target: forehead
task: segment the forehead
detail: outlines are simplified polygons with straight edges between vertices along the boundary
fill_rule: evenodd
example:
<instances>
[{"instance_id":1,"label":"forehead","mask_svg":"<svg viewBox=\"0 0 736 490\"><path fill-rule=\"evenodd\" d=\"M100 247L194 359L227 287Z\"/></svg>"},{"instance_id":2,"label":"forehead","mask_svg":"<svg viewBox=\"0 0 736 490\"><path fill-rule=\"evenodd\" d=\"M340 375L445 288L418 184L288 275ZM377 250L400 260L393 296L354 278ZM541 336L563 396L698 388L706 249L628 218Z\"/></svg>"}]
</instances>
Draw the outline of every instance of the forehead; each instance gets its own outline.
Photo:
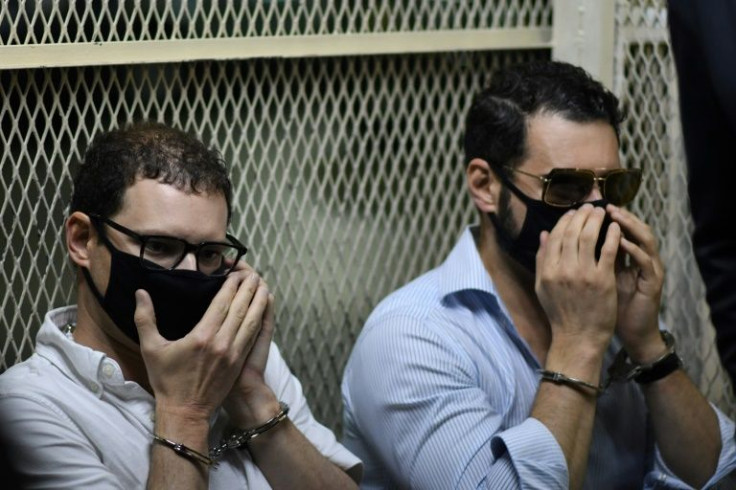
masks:
<instances>
[{"instance_id":1,"label":"forehead","mask_svg":"<svg viewBox=\"0 0 736 490\"><path fill-rule=\"evenodd\" d=\"M227 228L227 206L225 198L221 193L195 193L179 189L174 186L152 179L139 178L125 192L121 209L110 218L143 234L160 234L181 237L193 242L223 239Z\"/></svg>"},{"instance_id":2,"label":"forehead","mask_svg":"<svg viewBox=\"0 0 736 490\"><path fill-rule=\"evenodd\" d=\"M611 169L620 167L617 137L613 127L605 121L579 122L571 121L558 114L541 114L531 117L527 122L527 157L520 167L541 172L547 172L553 168L568 168Z\"/></svg>"}]
</instances>

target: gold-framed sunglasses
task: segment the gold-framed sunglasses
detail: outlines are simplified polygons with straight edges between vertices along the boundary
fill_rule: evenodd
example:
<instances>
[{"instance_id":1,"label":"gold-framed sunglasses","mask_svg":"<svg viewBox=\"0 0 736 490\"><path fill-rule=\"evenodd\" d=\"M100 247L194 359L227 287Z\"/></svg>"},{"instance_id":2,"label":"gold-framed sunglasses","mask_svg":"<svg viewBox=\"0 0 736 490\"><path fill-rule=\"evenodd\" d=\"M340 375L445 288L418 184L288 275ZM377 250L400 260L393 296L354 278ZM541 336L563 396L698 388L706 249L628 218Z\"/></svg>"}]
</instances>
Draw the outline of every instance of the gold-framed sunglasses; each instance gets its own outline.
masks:
<instances>
[{"instance_id":1,"label":"gold-framed sunglasses","mask_svg":"<svg viewBox=\"0 0 736 490\"><path fill-rule=\"evenodd\" d=\"M637 193L641 183L642 175L641 169L619 169L607 170L600 176L590 169L568 168L555 168L545 175L538 175L517 169L507 167L510 171L538 179L543 183L542 201L552 206L561 207L571 207L583 202L592 190L595 183L597 183L603 197L611 203L617 206L624 206L633 200Z\"/></svg>"}]
</instances>

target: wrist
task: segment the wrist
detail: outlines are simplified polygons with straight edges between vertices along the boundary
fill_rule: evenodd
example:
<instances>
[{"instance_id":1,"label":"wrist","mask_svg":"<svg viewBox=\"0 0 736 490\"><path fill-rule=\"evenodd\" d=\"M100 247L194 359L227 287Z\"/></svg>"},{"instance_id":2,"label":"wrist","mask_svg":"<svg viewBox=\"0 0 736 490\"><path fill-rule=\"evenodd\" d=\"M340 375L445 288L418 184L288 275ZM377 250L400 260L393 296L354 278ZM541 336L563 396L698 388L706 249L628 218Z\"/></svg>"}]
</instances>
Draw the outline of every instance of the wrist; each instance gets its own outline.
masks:
<instances>
[{"instance_id":1,"label":"wrist","mask_svg":"<svg viewBox=\"0 0 736 490\"><path fill-rule=\"evenodd\" d=\"M214 411L209 407L198 405L190 405L156 399L155 412L155 421L166 420L183 423L190 423L196 425L201 423L208 424Z\"/></svg>"},{"instance_id":2,"label":"wrist","mask_svg":"<svg viewBox=\"0 0 736 490\"><path fill-rule=\"evenodd\" d=\"M264 389L256 390L252 390L247 394L232 395L227 398L224 406L230 417L233 426L242 429L247 429L260 425L271 418L280 411L281 407L279 401L271 389L264 385Z\"/></svg>"},{"instance_id":3,"label":"wrist","mask_svg":"<svg viewBox=\"0 0 736 490\"><path fill-rule=\"evenodd\" d=\"M545 363L545 369L565 374L594 384L598 383L605 353L606 346L598 343L588 343L578 340L574 342L568 342L567 339L553 338Z\"/></svg>"},{"instance_id":4,"label":"wrist","mask_svg":"<svg viewBox=\"0 0 736 490\"><path fill-rule=\"evenodd\" d=\"M639 365L651 363L659 358L669 350L659 330L655 329L651 334L635 342L624 342L623 346L632 362Z\"/></svg>"},{"instance_id":5,"label":"wrist","mask_svg":"<svg viewBox=\"0 0 736 490\"><path fill-rule=\"evenodd\" d=\"M154 434L163 438L179 442L198 451L206 453L210 426L210 422L209 417L203 417L199 412L191 413L181 409L176 410L161 408L157 405L155 413L154 426Z\"/></svg>"}]
</instances>

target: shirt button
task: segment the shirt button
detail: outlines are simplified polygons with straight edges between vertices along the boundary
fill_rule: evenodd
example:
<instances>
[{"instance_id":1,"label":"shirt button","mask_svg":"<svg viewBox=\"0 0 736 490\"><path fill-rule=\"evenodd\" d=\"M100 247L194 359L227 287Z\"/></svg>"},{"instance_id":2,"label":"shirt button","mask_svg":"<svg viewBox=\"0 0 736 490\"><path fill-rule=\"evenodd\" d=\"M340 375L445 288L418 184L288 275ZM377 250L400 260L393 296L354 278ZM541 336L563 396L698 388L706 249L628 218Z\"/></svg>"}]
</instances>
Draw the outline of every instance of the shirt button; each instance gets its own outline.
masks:
<instances>
[{"instance_id":1,"label":"shirt button","mask_svg":"<svg viewBox=\"0 0 736 490\"><path fill-rule=\"evenodd\" d=\"M95 394L99 394L100 390L100 389L99 385L95 384L94 382L90 382L89 385L89 389Z\"/></svg>"},{"instance_id":2,"label":"shirt button","mask_svg":"<svg viewBox=\"0 0 736 490\"><path fill-rule=\"evenodd\" d=\"M109 363L105 363L104 362L102 372L103 370L103 375L107 378L111 378L113 375L115 370L113 365Z\"/></svg>"},{"instance_id":3,"label":"shirt button","mask_svg":"<svg viewBox=\"0 0 736 490\"><path fill-rule=\"evenodd\" d=\"M152 411L150 412L149 413L149 418L151 422L155 422L155 413L156 412Z\"/></svg>"}]
</instances>

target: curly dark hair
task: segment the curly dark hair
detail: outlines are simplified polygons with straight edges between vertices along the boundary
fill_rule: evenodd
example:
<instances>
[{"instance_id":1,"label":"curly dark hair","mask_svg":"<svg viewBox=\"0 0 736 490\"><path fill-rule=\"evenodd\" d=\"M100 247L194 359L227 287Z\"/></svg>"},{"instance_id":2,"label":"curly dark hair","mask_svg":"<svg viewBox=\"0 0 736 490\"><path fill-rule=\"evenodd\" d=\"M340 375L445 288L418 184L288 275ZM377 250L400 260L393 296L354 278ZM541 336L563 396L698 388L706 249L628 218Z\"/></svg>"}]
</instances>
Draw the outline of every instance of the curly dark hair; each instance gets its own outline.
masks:
<instances>
[{"instance_id":1,"label":"curly dark hair","mask_svg":"<svg viewBox=\"0 0 736 490\"><path fill-rule=\"evenodd\" d=\"M526 125L528 118L542 113L557 114L571 121L582 122L604 121L611 125L618 137L620 124L624 118L617 98L600 83L579 67L559 61L535 61L501 69L492 75L490 86L476 96L467 116L464 140L466 163L475 158L484 159L496 169L517 166L526 156Z\"/></svg>"},{"instance_id":2,"label":"curly dark hair","mask_svg":"<svg viewBox=\"0 0 736 490\"><path fill-rule=\"evenodd\" d=\"M226 200L229 222L231 211L232 188L227 169L219 152L207 148L198 138L179 130L156 122L146 122L100 134L93 140L74 179L74 189L69 212L80 211L88 214L92 213L107 217L115 214L121 208L125 190L139 178L154 179L192 193L222 193Z\"/></svg>"}]
</instances>

